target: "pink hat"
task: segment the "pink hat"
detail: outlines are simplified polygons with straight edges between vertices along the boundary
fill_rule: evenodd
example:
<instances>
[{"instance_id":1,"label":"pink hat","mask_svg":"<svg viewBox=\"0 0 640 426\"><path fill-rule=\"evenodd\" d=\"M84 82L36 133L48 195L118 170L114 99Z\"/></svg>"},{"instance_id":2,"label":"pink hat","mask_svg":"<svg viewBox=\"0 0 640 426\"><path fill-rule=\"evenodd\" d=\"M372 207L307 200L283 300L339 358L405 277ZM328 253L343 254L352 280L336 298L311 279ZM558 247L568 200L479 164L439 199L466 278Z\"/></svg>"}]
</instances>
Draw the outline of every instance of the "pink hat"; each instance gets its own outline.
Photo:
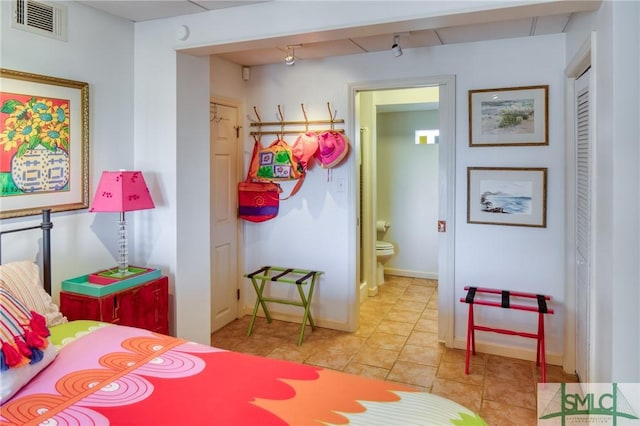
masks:
<instances>
[{"instance_id":1,"label":"pink hat","mask_svg":"<svg viewBox=\"0 0 640 426\"><path fill-rule=\"evenodd\" d=\"M319 147L316 155L322 168L331 168L336 166L348 155L349 145L345 136L339 132L331 130L333 131L326 131L321 133L318 138Z\"/></svg>"},{"instance_id":2,"label":"pink hat","mask_svg":"<svg viewBox=\"0 0 640 426\"><path fill-rule=\"evenodd\" d=\"M312 131L308 131L308 132L300 134L292 145L292 152L295 158L298 162L305 169L312 165L313 159L318 147L318 135Z\"/></svg>"}]
</instances>

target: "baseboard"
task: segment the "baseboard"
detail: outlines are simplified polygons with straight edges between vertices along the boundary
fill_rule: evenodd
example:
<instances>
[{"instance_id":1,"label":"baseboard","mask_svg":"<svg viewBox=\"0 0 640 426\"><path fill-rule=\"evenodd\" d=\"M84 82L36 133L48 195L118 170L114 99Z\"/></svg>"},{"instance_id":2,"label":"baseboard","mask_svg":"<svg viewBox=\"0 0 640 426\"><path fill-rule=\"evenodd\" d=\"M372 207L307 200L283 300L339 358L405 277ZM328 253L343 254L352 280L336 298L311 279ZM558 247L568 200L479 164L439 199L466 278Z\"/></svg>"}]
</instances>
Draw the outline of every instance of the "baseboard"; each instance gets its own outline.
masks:
<instances>
[{"instance_id":1,"label":"baseboard","mask_svg":"<svg viewBox=\"0 0 640 426\"><path fill-rule=\"evenodd\" d=\"M368 284L365 282L360 284L360 295L359 300L361 305L366 299L369 295Z\"/></svg>"},{"instance_id":2,"label":"baseboard","mask_svg":"<svg viewBox=\"0 0 640 426\"><path fill-rule=\"evenodd\" d=\"M401 269L391 268L385 267L384 270L385 275L389 275L405 277L420 278L429 279L433 279L438 280L438 275L437 273L421 271L416 271Z\"/></svg>"},{"instance_id":3,"label":"baseboard","mask_svg":"<svg viewBox=\"0 0 640 426\"><path fill-rule=\"evenodd\" d=\"M525 360L530 361L536 361L536 354L535 349L531 349L508 346L492 343L480 342L476 340L476 352L477 352ZM558 353L552 353L546 352L546 363L551 365L562 366L562 354ZM456 338L454 341L454 348L466 350L466 339Z\"/></svg>"}]
</instances>

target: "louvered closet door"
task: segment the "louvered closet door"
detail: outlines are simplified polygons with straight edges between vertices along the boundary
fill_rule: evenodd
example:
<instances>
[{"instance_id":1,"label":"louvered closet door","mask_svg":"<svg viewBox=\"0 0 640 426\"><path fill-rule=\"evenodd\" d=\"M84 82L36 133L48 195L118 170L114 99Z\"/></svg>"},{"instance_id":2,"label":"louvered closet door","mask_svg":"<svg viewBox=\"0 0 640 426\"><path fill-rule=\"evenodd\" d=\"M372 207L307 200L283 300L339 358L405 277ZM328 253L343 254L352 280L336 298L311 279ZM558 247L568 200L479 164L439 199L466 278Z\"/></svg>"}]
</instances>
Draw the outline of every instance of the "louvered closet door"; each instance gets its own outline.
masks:
<instances>
[{"instance_id":1,"label":"louvered closet door","mask_svg":"<svg viewBox=\"0 0 640 426\"><path fill-rule=\"evenodd\" d=\"M588 70L575 81L576 106L575 117L576 128L575 133L575 148L576 192L575 196L576 212L575 222L576 228L576 239L575 243L576 251L576 325L577 329L576 338L576 370L581 382L589 382L589 371L591 347L590 336L590 312L591 296L590 279L591 253L591 180L592 170L591 149L590 96L589 92L590 78L590 72Z\"/></svg>"}]
</instances>

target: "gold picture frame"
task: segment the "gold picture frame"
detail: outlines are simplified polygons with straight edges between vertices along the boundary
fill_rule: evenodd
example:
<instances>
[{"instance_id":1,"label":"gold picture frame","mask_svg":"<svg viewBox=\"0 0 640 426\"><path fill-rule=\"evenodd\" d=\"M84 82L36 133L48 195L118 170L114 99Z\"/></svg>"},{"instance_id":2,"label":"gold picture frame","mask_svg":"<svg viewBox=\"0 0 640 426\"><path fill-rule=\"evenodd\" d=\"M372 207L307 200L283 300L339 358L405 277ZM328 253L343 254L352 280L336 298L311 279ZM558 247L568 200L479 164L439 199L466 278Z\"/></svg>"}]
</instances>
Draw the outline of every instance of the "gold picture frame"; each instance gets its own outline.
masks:
<instances>
[{"instance_id":1,"label":"gold picture frame","mask_svg":"<svg viewBox=\"0 0 640 426\"><path fill-rule=\"evenodd\" d=\"M537 227L546 228L547 182L547 168L517 168L467 167L467 223Z\"/></svg>"},{"instance_id":2,"label":"gold picture frame","mask_svg":"<svg viewBox=\"0 0 640 426\"><path fill-rule=\"evenodd\" d=\"M0 161L0 219L37 215L45 208L55 212L89 208L89 83L1 68L0 73Z\"/></svg>"},{"instance_id":3,"label":"gold picture frame","mask_svg":"<svg viewBox=\"0 0 640 426\"><path fill-rule=\"evenodd\" d=\"M468 95L469 105L469 147L524 146L548 145L548 85L518 87L474 90L470 90Z\"/></svg>"}]
</instances>

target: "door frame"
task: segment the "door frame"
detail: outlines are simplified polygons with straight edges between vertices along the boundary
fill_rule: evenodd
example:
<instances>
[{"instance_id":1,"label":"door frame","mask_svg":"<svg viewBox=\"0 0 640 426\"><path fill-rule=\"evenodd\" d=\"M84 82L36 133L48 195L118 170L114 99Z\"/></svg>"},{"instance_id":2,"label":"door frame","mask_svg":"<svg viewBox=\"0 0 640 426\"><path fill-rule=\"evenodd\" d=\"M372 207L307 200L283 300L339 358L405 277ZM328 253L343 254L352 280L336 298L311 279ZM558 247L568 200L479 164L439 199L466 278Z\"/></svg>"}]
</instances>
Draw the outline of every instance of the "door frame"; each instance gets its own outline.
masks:
<instances>
[{"instance_id":1,"label":"door frame","mask_svg":"<svg viewBox=\"0 0 640 426\"><path fill-rule=\"evenodd\" d=\"M236 123L239 128L237 132L236 159L237 173L235 185L228 190L232 191L237 191L237 186L240 181L244 180L244 139L242 130L244 113L242 102L236 99L228 98L220 96L210 96L210 105L213 103L226 106L236 108L237 112L237 119ZM243 254L244 252L244 227L240 220L237 220L236 235L237 240L236 249L237 266L236 275L238 279L236 286L240 293L236 306L236 318L243 313L244 299L243 282L244 260ZM210 143L215 142L210 139ZM210 209L211 213L214 210Z\"/></svg>"},{"instance_id":2,"label":"door frame","mask_svg":"<svg viewBox=\"0 0 640 426\"><path fill-rule=\"evenodd\" d=\"M576 213L575 195L576 190L575 139L575 129L576 121L574 115L575 95L575 80L589 67L592 74L591 80L595 81L596 32L591 32L590 36L586 39L565 68L564 72L565 76L565 193L572 195L565 197L565 283L565 306L566 312L564 332L563 371L572 374L576 373L578 348L576 344L578 313L576 308L577 302L576 268L577 264L575 237L576 233L575 219ZM593 108L590 114L591 138L595 133L595 125L596 88L593 84L590 88L590 104ZM593 349L588 355L588 377L593 369L594 362ZM594 342L594 334L593 319L587 325L590 342ZM593 287L591 286L589 298L591 312L593 312ZM594 266L592 261L589 276L593 283L594 271ZM591 229L591 248L595 247L594 243L595 231ZM592 223L595 223L594 211L591 207ZM596 169L592 165L592 172ZM592 191L592 200L595 195Z\"/></svg>"},{"instance_id":3,"label":"door frame","mask_svg":"<svg viewBox=\"0 0 640 426\"><path fill-rule=\"evenodd\" d=\"M349 121L353 127L350 134L354 135L355 151L359 156L362 150L359 134L360 123L357 111L358 107L357 96L358 92L392 89L414 88L438 85L440 89L439 109L440 113L439 182L439 220L446 220L447 230L439 234L438 245L439 258L438 263L438 302L439 308L438 331L438 339L445 342L447 347L453 347L454 339L454 290L455 196L455 75L442 75L400 79L363 82L349 84ZM350 229L350 251L353 255L351 272L356 292L355 302L349 320L349 325L356 328L359 315L360 288L359 243L361 228L361 222L359 205L360 191L360 169L357 163L353 169L353 177L354 197L349 205ZM369 225L371 234L375 236L375 221L370 221ZM438 226L434 222L431 226Z\"/></svg>"}]
</instances>

